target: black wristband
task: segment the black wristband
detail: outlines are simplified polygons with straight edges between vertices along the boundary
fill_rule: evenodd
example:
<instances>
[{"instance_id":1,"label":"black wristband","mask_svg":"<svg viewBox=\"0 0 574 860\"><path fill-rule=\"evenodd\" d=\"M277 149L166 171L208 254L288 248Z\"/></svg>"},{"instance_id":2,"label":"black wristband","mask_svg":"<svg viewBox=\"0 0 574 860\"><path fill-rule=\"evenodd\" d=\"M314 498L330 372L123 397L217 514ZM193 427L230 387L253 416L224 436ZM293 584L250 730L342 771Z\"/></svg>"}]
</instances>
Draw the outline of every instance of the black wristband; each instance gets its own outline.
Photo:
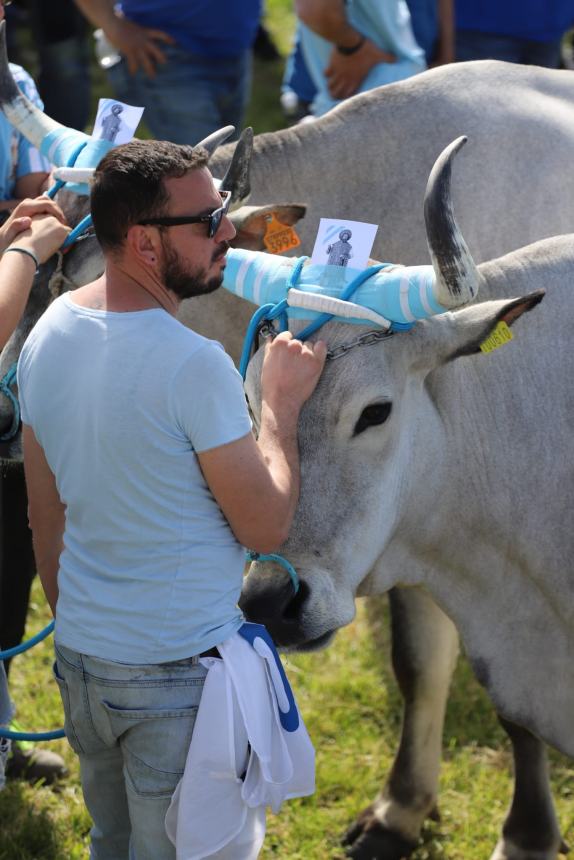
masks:
<instances>
[{"instance_id":1,"label":"black wristband","mask_svg":"<svg viewBox=\"0 0 574 860\"><path fill-rule=\"evenodd\" d=\"M354 54L362 47L366 40L366 36L362 35L359 40L354 46L349 47L341 45L336 45L336 48L339 53L345 56L350 56Z\"/></svg>"}]
</instances>

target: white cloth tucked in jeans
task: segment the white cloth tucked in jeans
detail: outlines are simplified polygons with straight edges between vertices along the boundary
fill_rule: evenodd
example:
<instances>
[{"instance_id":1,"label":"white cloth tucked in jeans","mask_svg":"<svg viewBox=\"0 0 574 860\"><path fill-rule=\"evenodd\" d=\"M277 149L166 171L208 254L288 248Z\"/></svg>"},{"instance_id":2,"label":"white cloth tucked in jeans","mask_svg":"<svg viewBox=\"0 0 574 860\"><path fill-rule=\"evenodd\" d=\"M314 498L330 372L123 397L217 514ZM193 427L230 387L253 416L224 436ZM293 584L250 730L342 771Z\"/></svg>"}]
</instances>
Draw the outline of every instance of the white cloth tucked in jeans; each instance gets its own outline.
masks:
<instances>
[{"instance_id":1,"label":"white cloth tucked in jeans","mask_svg":"<svg viewBox=\"0 0 574 860\"><path fill-rule=\"evenodd\" d=\"M260 625L244 624L240 630L218 647L222 659L206 657L200 661L208 670L183 777L174 794L166 818L166 830L176 849L177 860L254 860L258 855L264 839L266 805L276 813L285 799L313 794L315 787L314 751L273 644L265 628Z\"/></svg>"}]
</instances>

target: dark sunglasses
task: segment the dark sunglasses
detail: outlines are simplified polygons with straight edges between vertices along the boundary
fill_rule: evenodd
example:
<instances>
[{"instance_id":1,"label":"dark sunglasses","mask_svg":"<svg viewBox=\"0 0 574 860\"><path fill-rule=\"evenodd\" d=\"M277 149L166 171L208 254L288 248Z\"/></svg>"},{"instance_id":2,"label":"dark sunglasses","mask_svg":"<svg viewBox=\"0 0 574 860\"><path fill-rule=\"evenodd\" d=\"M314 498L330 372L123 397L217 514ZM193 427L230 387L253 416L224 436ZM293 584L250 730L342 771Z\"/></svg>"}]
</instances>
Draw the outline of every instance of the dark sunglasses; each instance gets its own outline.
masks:
<instances>
[{"instance_id":1,"label":"dark sunglasses","mask_svg":"<svg viewBox=\"0 0 574 860\"><path fill-rule=\"evenodd\" d=\"M197 223L208 223L208 237L213 238L217 232L221 223L223 217L227 214L231 200L231 192L227 191L220 191L223 205L207 215L199 216L167 216L147 219L137 223L143 226L162 226L166 227L183 225Z\"/></svg>"}]
</instances>

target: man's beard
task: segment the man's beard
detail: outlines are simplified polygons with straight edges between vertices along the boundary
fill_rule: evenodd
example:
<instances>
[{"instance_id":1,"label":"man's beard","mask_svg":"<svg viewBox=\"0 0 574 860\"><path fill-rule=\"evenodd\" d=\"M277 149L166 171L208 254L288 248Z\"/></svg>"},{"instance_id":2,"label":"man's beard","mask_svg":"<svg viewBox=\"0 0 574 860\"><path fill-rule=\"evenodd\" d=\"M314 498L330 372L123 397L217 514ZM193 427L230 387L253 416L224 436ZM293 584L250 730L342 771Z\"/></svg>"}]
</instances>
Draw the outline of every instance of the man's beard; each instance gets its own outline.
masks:
<instances>
[{"instance_id":1,"label":"man's beard","mask_svg":"<svg viewBox=\"0 0 574 860\"><path fill-rule=\"evenodd\" d=\"M178 296L181 300L210 293L216 290L221 286L223 279L223 272L208 278L205 268L199 267L184 267L179 256L168 241L162 237L162 243L164 258L161 274L162 282L167 288ZM230 243L222 242L217 245L212 256L213 263L228 250Z\"/></svg>"}]
</instances>

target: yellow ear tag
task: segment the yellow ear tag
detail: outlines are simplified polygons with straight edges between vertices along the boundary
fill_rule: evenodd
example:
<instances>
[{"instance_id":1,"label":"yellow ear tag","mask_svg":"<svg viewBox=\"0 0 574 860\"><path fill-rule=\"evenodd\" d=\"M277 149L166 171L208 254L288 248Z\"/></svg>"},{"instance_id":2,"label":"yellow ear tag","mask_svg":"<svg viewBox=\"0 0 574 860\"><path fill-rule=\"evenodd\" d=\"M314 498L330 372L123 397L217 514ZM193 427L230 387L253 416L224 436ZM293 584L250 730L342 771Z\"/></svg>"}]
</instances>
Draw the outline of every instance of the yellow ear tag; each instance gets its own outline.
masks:
<instances>
[{"instance_id":1,"label":"yellow ear tag","mask_svg":"<svg viewBox=\"0 0 574 860\"><path fill-rule=\"evenodd\" d=\"M493 330L485 340L480 345L481 352L488 353L504 345L513 339L513 335L507 323L503 321L499 321Z\"/></svg>"},{"instance_id":2,"label":"yellow ear tag","mask_svg":"<svg viewBox=\"0 0 574 860\"><path fill-rule=\"evenodd\" d=\"M295 231L292 227L282 224L273 213L268 220L263 241L268 251L274 254L280 254L301 245L300 240Z\"/></svg>"}]
</instances>

